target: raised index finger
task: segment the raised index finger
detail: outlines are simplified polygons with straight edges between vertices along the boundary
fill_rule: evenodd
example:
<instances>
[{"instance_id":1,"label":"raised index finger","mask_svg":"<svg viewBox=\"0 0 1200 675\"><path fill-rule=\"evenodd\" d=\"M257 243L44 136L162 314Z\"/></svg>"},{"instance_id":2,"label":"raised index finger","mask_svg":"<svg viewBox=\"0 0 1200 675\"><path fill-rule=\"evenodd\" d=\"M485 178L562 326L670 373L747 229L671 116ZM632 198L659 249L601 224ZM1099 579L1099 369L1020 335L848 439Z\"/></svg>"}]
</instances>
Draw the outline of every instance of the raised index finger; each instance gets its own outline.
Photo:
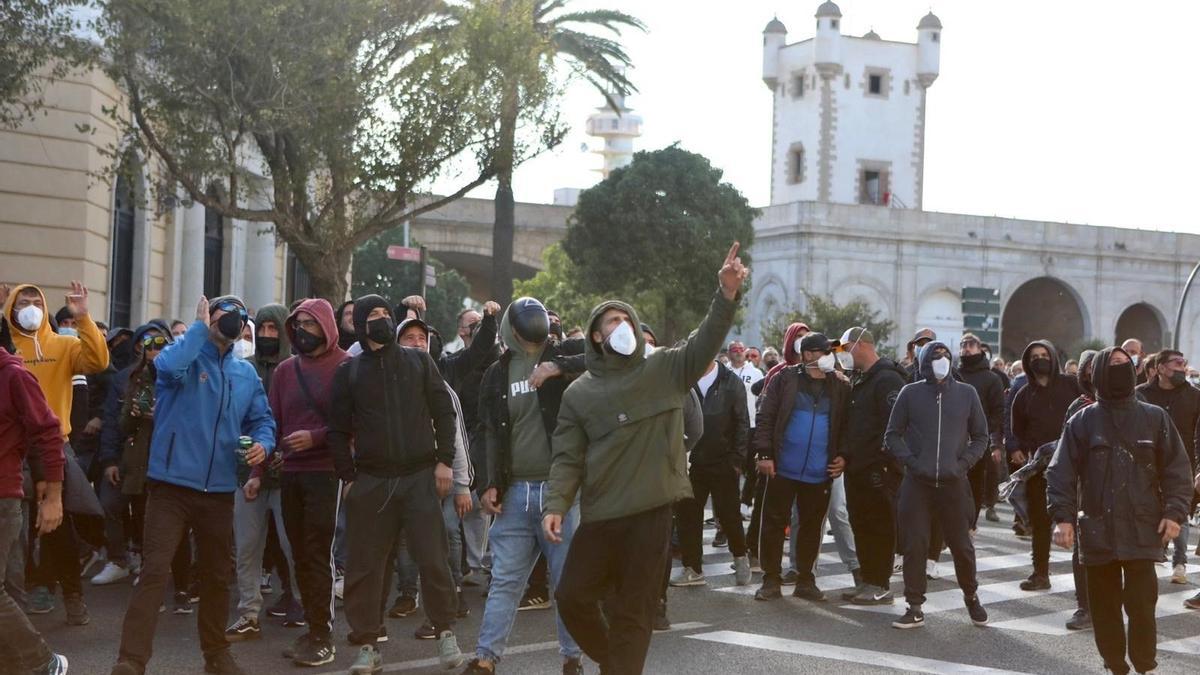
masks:
<instances>
[{"instance_id":1,"label":"raised index finger","mask_svg":"<svg viewBox=\"0 0 1200 675\"><path fill-rule=\"evenodd\" d=\"M731 247L724 262L727 265L732 263L736 257L738 252L740 248L740 242L735 241Z\"/></svg>"}]
</instances>

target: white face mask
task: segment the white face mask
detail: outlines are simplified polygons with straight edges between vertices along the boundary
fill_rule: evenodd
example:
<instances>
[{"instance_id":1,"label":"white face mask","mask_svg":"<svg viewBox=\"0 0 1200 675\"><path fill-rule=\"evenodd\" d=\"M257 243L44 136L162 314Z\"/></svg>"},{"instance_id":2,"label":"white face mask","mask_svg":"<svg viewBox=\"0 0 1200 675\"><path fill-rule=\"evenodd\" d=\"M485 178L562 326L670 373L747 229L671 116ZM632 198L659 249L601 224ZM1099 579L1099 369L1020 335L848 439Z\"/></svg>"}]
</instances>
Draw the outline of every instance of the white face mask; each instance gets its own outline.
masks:
<instances>
[{"instance_id":1,"label":"white face mask","mask_svg":"<svg viewBox=\"0 0 1200 675\"><path fill-rule=\"evenodd\" d=\"M233 352L236 358L247 359L254 355L254 346L252 342L242 339L238 339L233 345Z\"/></svg>"},{"instance_id":2,"label":"white face mask","mask_svg":"<svg viewBox=\"0 0 1200 675\"><path fill-rule=\"evenodd\" d=\"M932 365L932 369L935 379L942 380L946 378L950 371L951 364L949 359L944 357L933 360Z\"/></svg>"},{"instance_id":3,"label":"white face mask","mask_svg":"<svg viewBox=\"0 0 1200 675\"><path fill-rule=\"evenodd\" d=\"M1133 355L1131 358L1132 363L1135 368L1137 368L1139 364L1139 355Z\"/></svg>"},{"instance_id":4,"label":"white face mask","mask_svg":"<svg viewBox=\"0 0 1200 675\"><path fill-rule=\"evenodd\" d=\"M836 358L834 354L831 353L822 355L817 361L817 366L821 371L826 373L831 372L834 370L836 363Z\"/></svg>"},{"instance_id":5,"label":"white face mask","mask_svg":"<svg viewBox=\"0 0 1200 675\"><path fill-rule=\"evenodd\" d=\"M649 343L645 343L644 350L644 356L648 357L649 356L656 351L657 348Z\"/></svg>"},{"instance_id":6,"label":"white face mask","mask_svg":"<svg viewBox=\"0 0 1200 675\"><path fill-rule=\"evenodd\" d=\"M637 340L633 330L629 323L623 321L620 325L609 334L607 341L612 350L618 354L625 356L629 356L635 353Z\"/></svg>"},{"instance_id":7,"label":"white face mask","mask_svg":"<svg viewBox=\"0 0 1200 675\"><path fill-rule=\"evenodd\" d=\"M39 329L44 317L43 310L35 305L29 305L18 311L17 316L18 322L25 331L32 332Z\"/></svg>"},{"instance_id":8,"label":"white face mask","mask_svg":"<svg viewBox=\"0 0 1200 675\"><path fill-rule=\"evenodd\" d=\"M838 352L836 355L837 359L843 370L848 371L854 370L854 360L852 354L845 352Z\"/></svg>"}]
</instances>

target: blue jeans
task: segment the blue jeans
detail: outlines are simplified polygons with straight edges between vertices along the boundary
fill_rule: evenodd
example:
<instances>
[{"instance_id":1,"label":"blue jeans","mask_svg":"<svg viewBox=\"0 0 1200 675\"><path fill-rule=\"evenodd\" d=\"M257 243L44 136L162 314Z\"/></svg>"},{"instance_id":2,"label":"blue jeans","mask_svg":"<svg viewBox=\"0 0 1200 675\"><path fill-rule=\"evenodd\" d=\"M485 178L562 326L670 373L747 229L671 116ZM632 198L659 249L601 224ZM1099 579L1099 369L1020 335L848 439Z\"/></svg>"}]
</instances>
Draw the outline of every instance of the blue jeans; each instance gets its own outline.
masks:
<instances>
[{"instance_id":1,"label":"blue jeans","mask_svg":"<svg viewBox=\"0 0 1200 675\"><path fill-rule=\"evenodd\" d=\"M547 483L521 481L510 486L503 498L501 513L496 516L489 533L492 556L492 580L483 615L476 651L478 658L498 662L502 656L516 617L518 605L539 552L546 556L552 593L558 585L571 542L578 525L579 507L574 505L564 517L562 527L562 543L552 544L545 537L542 526L542 496ZM561 656L572 659L581 658L582 651L565 627L555 607Z\"/></svg>"},{"instance_id":2,"label":"blue jeans","mask_svg":"<svg viewBox=\"0 0 1200 675\"><path fill-rule=\"evenodd\" d=\"M1179 536L1174 541L1173 565L1187 565L1187 546L1189 534L1189 524L1186 518L1182 525Z\"/></svg>"}]
</instances>

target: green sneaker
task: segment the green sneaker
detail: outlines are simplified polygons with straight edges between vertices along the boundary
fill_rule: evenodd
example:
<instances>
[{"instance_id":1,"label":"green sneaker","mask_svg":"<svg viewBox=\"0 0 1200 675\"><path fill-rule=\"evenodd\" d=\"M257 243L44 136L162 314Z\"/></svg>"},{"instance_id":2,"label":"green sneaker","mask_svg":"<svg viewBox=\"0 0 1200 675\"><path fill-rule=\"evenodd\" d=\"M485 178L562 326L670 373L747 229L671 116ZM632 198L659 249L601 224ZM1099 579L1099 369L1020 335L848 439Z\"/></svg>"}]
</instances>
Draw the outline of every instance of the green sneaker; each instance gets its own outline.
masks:
<instances>
[{"instance_id":1,"label":"green sneaker","mask_svg":"<svg viewBox=\"0 0 1200 675\"><path fill-rule=\"evenodd\" d=\"M382 658L381 654L374 646L368 645L364 645L360 649L356 658L349 670L350 675L371 675L382 672Z\"/></svg>"},{"instance_id":2,"label":"green sneaker","mask_svg":"<svg viewBox=\"0 0 1200 675\"><path fill-rule=\"evenodd\" d=\"M440 633L438 637L438 649L440 662L443 668L448 669L453 669L462 665L466 659L459 647L455 636L452 632L447 630Z\"/></svg>"},{"instance_id":3,"label":"green sneaker","mask_svg":"<svg viewBox=\"0 0 1200 675\"><path fill-rule=\"evenodd\" d=\"M34 588L29 597L28 606L28 613L33 614L43 614L50 613L55 608L54 596L46 586L38 586Z\"/></svg>"}]
</instances>

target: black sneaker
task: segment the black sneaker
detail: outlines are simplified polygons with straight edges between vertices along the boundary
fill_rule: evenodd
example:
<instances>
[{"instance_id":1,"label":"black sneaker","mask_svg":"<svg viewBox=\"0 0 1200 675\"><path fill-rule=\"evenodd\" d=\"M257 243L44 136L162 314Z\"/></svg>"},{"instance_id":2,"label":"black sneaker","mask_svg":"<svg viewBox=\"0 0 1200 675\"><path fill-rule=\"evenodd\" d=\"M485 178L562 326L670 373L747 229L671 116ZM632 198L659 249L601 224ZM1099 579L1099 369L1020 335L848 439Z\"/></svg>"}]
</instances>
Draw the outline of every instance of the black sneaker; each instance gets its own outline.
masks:
<instances>
[{"instance_id":1,"label":"black sneaker","mask_svg":"<svg viewBox=\"0 0 1200 675\"><path fill-rule=\"evenodd\" d=\"M1089 612L1083 609L1077 609L1073 614L1071 618L1066 622L1065 627L1069 630L1075 631L1088 629L1092 627L1092 620Z\"/></svg>"},{"instance_id":2,"label":"black sneaker","mask_svg":"<svg viewBox=\"0 0 1200 675\"><path fill-rule=\"evenodd\" d=\"M386 625L381 625L379 631L377 635L376 642L379 643L388 642L389 638L387 629Z\"/></svg>"},{"instance_id":3,"label":"black sneaker","mask_svg":"<svg viewBox=\"0 0 1200 675\"><path fill-rule=\"evenodd\" d=\"M470 608L466 602L463 592L460 587L457 593L458 604L457 609L456 617L461 619L469 616L471 612Z\"/></svg>"},{"instance_id":4,"label":"black sneaker","mask_svg":"<svg viewBox=\"0 0 1200 675\"><path fill-rule=\"evenodd\" d=\"M720 548L724 548L728 546L728 539L726 534L722 531L718 531L715 535L712 544L715 547Z\"/></svg>"},{"instance_id":5,"label":"black sneaker","mask_svg":"<svg viewBox=\"0 0 1200 675\"><path fill-rule=\"evenodd\" d=\"M282 623L285 627L294 628L307 626L307 622L305 617L304 608L300 602L293 600Z\"/></svg>"},{"instance_id":6,"label":"black sneaker","mask_svg":"<svg viewBox=\"0 0 1200 675\"><path fill-rule=\"evenodd\" d=\"M194 609L191 603L187 592L178 592L174 594L174 608L173 613L177 615L189 615L194 613Z\"/></svg>"},{"instance_id":7,"label":"black sneaker","mask_svg":"<svg viewBox=\"0 0 1200 675\"><path fill-rule=\"evenodd\" d=\"M972 622L975 626L983 626L987 624L988 620L988 616L986 611L980 602L977 595L973 595L965 599L965 604Z\"/></svg>"},{"instance_id":8,"label":"black sneaker","mask_svg":"<svg viewBox=\"0 0 1200 675\"><path fill-rule=\"evenodd\" d=\"M803 584L797 584L792 593L793 597L799 598L815 602L825 602L825 596L823 592L818 589L815 585Z\"/></svg>"},{"instance_id":9,"label":"black sneaker","mask_svg":"<svg viewBox=\"0 0 1200 675\"><path fill-rule=\"evenodd\" d=\"M267 611L268 615L274 617L286 617L293 603L293 599L290 593L285 592Z\"/></svg>"},{"instance_id":10,"label":"black sneaker","mask_svg":"<svg viewBox=\"0 0 1200 675\"><path fill-rule=\"evenodd\" d=\"M923 613L919 607L914 608L910 606L905 615L901 618L892 622L893 627L899 629L909 629L922 627L926 624Z\"/></svg>"},{"instance_id":11,"label":"black sneaker","mask_svg":"<svg viewBox=\"0 0 1200 675\"><path fill-rule=\"evenodd\" d=\"M402 595L397 597L387 615L391 618L403 618L414 614L418 608L418 601L416 597L411 597Z\"/></svg>"},{"instance_id":12,"label":"black sneaker","mask_svg":"<svg viewBox=\"0 0 1200 675\"><path fill-rule=\"evenodd\" d=\"M438 638L438 633L434 626L427 620L414 631L414 638L420 640L433 640Z\"/></svg>"},{"instance_id":13,"label":"black sneaker","mask_svg":"<svg viewBox=\"0 0 1200 675\"><path fill-rule=\"evenodd\" d=\"M1000 522L1000 519L994 508L995 507L988 507L985 513L985 519L989 522Z\"/></svg>"},{"instance_id":14,"label":"black sneaker","mask_svg":"<svg viewBox=\"0 0 1200 675\"><path fill-rule=\"evenodd\" d=\"M539 591L529 591L522 598L518 607L518 611L537 610L549 609L551 605L550 601L547 595Z\"/></svg>"},{"instance_id":15,"label":"black sneaker","mask_svg":"<svg viewBox=\"0 0 1200 675\"><path fill-rule=\"evenodd\" d=\"M798 573L794 570L788 570L781 578L781 584L786 585L796 585L798 578Z\"/></svg>"},{"instance_id":16,"label":"black sneaker","mask_svg":"<svg viewBox=\"0 0 1200 675\"><path fill-rule=\"evenodd\" d=\"M310 635L306 633L297 638L290 646L285 648L282 652L282 657L286 659L294 659L297 654L302 652L307 649L307 645L310 639Z\"/></svg>"},{"instance_id":17,"label":"black sneaker","mask_svg":"<svg viewBox=\"0 0 1200 675\"><path fill-rule=\"evenodd\" d=\"M755 594L755 600L767 601L782 598L780 579L778 575L774 574L768 574L764 576L763 583L759 590Z\"/></svg>"},{"instance_id":18,"label":"black sneaker","mask_svg":"<svg viewBox=\"0 0 1200 675\"><path fill-rule=\"evenodd\" d=\"M244 672L232 657L227 649L205 657L205 672L221 675L245 675Z\"/></svg>"},{"instance_id":19,"label":"black sneaker","mask_svg":"<svg viewBox=\"0 0 1200 675\"><path fill-rule=\"evenodd\" d=\"M319 666L333 662L335 657L335 649L329 640L320 638L311 638L297 649L293 658L294 664L302 666Z\"/></svg>"},{"instance_id":20,"label":"black sneaker","mask_svg":"<svg viewBox=\"0 0 1200 675\"><path fill-rule=\"evenodd\" d=\"M258 639L261 637L261 629L257 619L249 617L240 617L237 621L228 627L225 632L226 641L232 643Z\"/></svg>"},{"instance_id":21,"label":"black sneaker","mask_svg":"<svg viewBox=\"0 0 1200 675\"><path fill-rule=\"evenodd\" d=\"M580 659L569 659L563 663L562 670L563 675L584 675L584 669Z\"/></svg>"},{"instance_id":22,"label":"black sneaker","mask_svg":"<svg viewBox=\"0 0 1200 675\"><path fill-rule=\"evenodd\" d=\"M1027 591L1047 590L1051 588L1051 584L1047 576L1035 574L1020 583L1020 589Z\"/></svg>"}]
</instances>

